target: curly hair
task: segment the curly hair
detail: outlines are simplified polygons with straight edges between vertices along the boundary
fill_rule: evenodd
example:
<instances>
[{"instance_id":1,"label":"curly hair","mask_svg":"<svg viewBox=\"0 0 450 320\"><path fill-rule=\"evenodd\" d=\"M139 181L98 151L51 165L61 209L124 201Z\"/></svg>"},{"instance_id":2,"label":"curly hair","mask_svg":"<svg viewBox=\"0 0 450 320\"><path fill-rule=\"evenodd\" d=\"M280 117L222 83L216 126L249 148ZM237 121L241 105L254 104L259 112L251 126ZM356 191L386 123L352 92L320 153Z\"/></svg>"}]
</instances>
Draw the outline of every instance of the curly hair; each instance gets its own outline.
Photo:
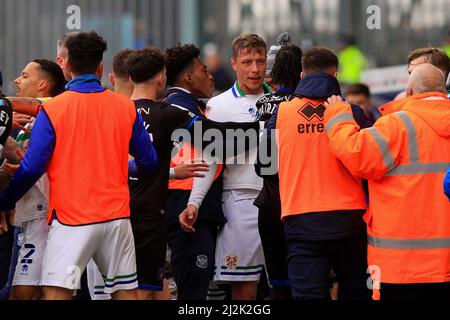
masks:
<instances>
[{"instance_id":1,"label":"curly hair","mask_svg":"<svg viewBox=\"0 0 450 320\"><path fill-rule=\"evenodd\" d=\"M167 74L167 82L169 86L173 86L177 81L181 74L187 69L192 66L195 60L199 58L200 54L200 49L192 44L187 44L183 46L179 45L173 48L169 48L166 50L167 60L166 64Z\"/></svg>"},{"instance_id":2,"label":"curly hair","mask_svg":"<svg viewBox=\"0 0 450 320\"><path fill-rule=\"evenodd\" d=\"M105 40L95 32L91 32L81 32L68 38L65 45L68 51L68 63L74 74L84 74L95 73L99 65L103 59L103 54L107 49L107 44Z\"/></svg>"},{"instance_id":3,"label":"curly hair","mask_svg":"<svg viewBox=\"0 0 450 320\"><path fill-rule=\"evenodd\" d=\"M302 66L301 62L302 56L302 50L298 46L294 45L289 45L284 47L283 47L278 51L276 55L274 64L271 71L272 81L273 82L282 86L288 89L295 89L297 85L300 80L300 75L302 71Z\"/></svg>"},{"instance_id":4,"label":"curly hair","mask_svg":"<svg viewBox=\"0 0 450 320\"><path fill-rule=\"evenodd\" d=\"M39 65L39 70L50 83L50 95L53 97L59 95L65 91L65 85L66 81L62 69L55 62L45 59L36 59L31 61Z\"/></svg>"},{"instance_id":5,"label":"curly hair","mask_svg":"<svg viewBox=\"0 0 450 320\"><path fill-rule=\"evenodd\" d=\"M133 51L126 60L124 65L127 72L131 79L135 83L142 83L152 79L159 73L164 70L166 62L166 56L160 49L151 47Z\"/></svg>"}]
</instances>

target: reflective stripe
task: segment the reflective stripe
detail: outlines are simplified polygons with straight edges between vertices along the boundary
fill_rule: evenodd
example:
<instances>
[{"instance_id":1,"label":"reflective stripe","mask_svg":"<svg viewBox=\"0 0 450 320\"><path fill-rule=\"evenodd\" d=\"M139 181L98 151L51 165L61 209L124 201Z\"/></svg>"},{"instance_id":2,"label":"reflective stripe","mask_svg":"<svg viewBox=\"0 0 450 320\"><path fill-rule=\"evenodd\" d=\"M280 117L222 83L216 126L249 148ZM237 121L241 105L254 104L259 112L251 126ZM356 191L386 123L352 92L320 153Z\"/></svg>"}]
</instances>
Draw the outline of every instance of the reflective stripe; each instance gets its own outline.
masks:
<instances>
[{"instance_id":1,"label":"reflective stripe","mask_svg":"<svg viewBox=\"0 0 450 320\"><path fill-rule=\"evenodd\" d=\"M390 172L395 166L395 162L391 154L389 149L389 145L386 139L380 134L376 128L375 129L374 127L365 129L366 131L370 133L376 142L377 144L383 159L384 163L387 168L387 172Z\"/></svg>"},{"instance_id":2,"label":"reflective stripe","mask_svg":"<svg viewBox=\"0 0 450 320\"><path fill-rule=\"evenodd\" d=\"M411 119L408 115L407 113L402 111L403 112L397 112L396 115L401 119L405 126L407 130L408 137L409 153L409 158L411 163L418 162L419 160L419 156L418 143L416 131Z\"/></svg>"},{"instance_id":3,"label":"reflective stripe","mask_svg":"<svg viewBox=\"0 0 450 320\"><path fill-rule=\"evenodd\" d=\"M446 249L450 248L450 238L442 238L420 239L403 239L381 238L370 235L368 235L368 244L375 247L389 249Z\"/></svg>"},{"instance_id":4,"label":"reflective stripe","mask_svg":"<svg viewBox=\"0 0 450 320\"><path fill-rule=\"evenodd\" d=\"M349 113L342 113L344 114L340 114L329 120L325 128L327 133L330 133L333 127L340 122L347 121L354 121L353 115Z\"/></svg>"},{"instance_id":5,"label":"reflective stripe","mask_svg":"<svg viewBox=\"0 0 450 320\"><path fill-rule=\"evenodd\" d=\"M444 173L450 166L450 162L437 162L433 163L414 163L406 165L400 165L385 175L388 176L411 175L418 174Z\"/></svg>"}]
</instances>

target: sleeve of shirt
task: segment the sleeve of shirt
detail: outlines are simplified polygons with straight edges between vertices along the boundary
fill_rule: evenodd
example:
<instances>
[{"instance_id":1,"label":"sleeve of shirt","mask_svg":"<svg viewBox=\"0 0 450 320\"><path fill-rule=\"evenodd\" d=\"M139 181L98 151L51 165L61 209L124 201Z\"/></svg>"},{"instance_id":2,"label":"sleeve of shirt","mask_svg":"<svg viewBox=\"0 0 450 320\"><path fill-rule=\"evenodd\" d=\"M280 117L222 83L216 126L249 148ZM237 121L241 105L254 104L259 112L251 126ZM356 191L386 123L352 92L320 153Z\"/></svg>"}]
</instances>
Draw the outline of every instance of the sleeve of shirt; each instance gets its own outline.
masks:
<instances>
[{"instance_id":1,"label":"sleeve of shirt","mask_svg":"<svg viewBox=\"0 0 450 320\"><path fill-rule=\"evenodd\" d=\"M24 158L21 162L19 167L9 186L4 192L0 194L0 211L6 211L14 209L16 203L39 179L47 170L48 166L53 154L55 146L55 133L46 112L40 112L37 117L34 125L30 139L30 144Z\"/></svg>"},{"instance_id":2,"label":"sleeve of shirt","mask_svg":"<svg viewBox=\"0 0 450 320\"><path fill-rule=\"evenodd\" d=\"M446 194L450 202L450 167L447 171L444 181L444 193Z\"/></svg>"},{"instance_id":3,"label":"sleeve of shirt","mask_svg":"<svg viewBox=\"0 0 450 320\"><path fill-rule=\"evenodd\" d=\"M6 100L0 98L0 146L3 146L10 133L12 126L12 109L10 103Z\"/></svg>"},{"instance_id":4,"label":"sleeve of shirt","mask_svg":"<svg viewBox=\"0 0 450 320\"><path fill-rule=\"evenodd\" d=\"M149 135L145 129L142 118L138 113L133 127L133 131L130 143L130 153L134 158L129 165L129 169L134 167L138 169L138 175L142 177L147 176L153 173L159 166L157 154Z\"/></svg>"},{"instance_id":5,"label":"sleeve of shirt","mask_svg":"<svg viewBox=\"0 0 450 320\"><path fill-rule=\"evenodd\" d=\"M218 165L212 162L210 165L209 171L204 173L204 177L202 178L197 177L193 179L193 185L192 189L188 203L194 205L198 209L199 209L214 180L215 174L218 169Z\"/></svg>"}]
</instances>

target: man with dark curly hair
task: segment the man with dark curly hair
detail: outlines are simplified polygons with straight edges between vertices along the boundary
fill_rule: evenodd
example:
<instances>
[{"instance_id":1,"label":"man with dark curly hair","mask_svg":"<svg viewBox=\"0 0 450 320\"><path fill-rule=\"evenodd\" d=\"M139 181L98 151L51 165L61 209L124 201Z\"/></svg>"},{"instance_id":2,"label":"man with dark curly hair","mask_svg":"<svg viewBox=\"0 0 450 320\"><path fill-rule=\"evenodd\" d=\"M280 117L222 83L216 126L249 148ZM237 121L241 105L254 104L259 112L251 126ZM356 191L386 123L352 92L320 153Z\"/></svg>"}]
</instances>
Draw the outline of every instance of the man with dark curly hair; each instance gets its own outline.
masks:
<instances>
[{"instance_id":1,"label":"man with dark curly hair","mask_svg":"<svg viewBox=\"0 0 450 320\"><path fill-rule=\"evenodd\" d=\"M167 222L168 238L171 249L171 261L180 298L184 300L201 299L206 299L209 283L212 277L214 264L215 241L218 229L225 221L221 205L222 180L220 175L222 167L220 166L215 170L214 179L211 189L207 194L203 203L194 199L190 202L191 191L195 187L193 178L177 181L171 181L169 185L170 191L167 206ZM199 99L212 97L214 90L214 80L207 67L199 57L201 51L194 45L188 44L183 46L179 45L166 50L167 56L167 75L169 88L164 102L182 107L196 114L203 114L207 105ZM185 232L178 222L180 213L183 220L193 211L199 211L198 219L195 225L195 234ZM183 148L184 156L192 156Z\"/></svg>"}]
</instances>

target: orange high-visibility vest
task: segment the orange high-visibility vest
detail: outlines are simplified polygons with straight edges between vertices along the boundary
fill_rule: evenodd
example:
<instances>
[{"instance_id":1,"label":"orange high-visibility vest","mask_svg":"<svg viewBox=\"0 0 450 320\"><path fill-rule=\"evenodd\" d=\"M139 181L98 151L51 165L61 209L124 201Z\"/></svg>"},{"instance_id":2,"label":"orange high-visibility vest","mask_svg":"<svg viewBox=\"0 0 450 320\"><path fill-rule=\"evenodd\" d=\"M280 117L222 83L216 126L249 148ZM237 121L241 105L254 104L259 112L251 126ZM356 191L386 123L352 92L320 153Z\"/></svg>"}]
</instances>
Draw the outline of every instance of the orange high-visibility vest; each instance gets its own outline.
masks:
<instances>
[{"instance_id":1,"label":"orange high-visibility vest","mask_svg":"<svg viewBox=\"0 0 450 320\"><path fill-rule=\"evenodd\" d=\"M296 98L291 101L281 103L279 107L276 126L278 133L278 144L280 192L282 211L282 218L292 215L307 213L329 211L366 209L365 196L360 179L354 177L336 157L329 151L329 140L325 132L325 126L323 122L323 115L325 110L324 101L319 101L302 98Z\"/></svg>"},{"instance_id":2,"label":"orange high-visibility vest","mask_svg":"<svg viewBox=\"0 0 450 320\"><path fill-rule=\"evenodd\" d=\"M170 168L174 168L181 163L190 161L200 157L195 156L196 152L193 146L188 145L184 143L181 149L180 149L175 157L177 159L172 159L170 164ZM169 190L192 190L194 178L188 178L180 180L174 179L169 180ZM223 165L219 163L214 177L214 181L219 177L222 171Z\"/></svg>"},{"instance_id":3,"label":"orange high-visibility vest","mask_svg":"<svg viewBox=\"0 0 450 320\"><path fill-rule=\"evenodd\" d=\"M402 111L388 115L379 119L372 128L360 130L352 117L350 105L343 103L338 104L326 111L325 117L332 150L355 175L369 179L370 204L368 213L365 217L368 227L368 264L379 268L380 282L396 284L450 282L450 203L442 191L442 183L446 171L450 164L450 102L444 93L425 93L408 98L402 107Z\"/></svg>"},{"instance_id":4,"label":"orange high-visibility vest","mask_svg":"<svg viewBox=\"0 0 450 320\"><path fill-rule=\"evenodd\" d=\"M53 155L48 168L48 175L50 184L49 217L50 223L54 212L60 223L68 225L82 225L108 221L129 217L128 160L129 145L132 134L132 128L137 115L133 102L107 90L102 92L86 94L68 91L45 103L44 109L55 131L55 146Z\"/></svg>"}]
</instances>

